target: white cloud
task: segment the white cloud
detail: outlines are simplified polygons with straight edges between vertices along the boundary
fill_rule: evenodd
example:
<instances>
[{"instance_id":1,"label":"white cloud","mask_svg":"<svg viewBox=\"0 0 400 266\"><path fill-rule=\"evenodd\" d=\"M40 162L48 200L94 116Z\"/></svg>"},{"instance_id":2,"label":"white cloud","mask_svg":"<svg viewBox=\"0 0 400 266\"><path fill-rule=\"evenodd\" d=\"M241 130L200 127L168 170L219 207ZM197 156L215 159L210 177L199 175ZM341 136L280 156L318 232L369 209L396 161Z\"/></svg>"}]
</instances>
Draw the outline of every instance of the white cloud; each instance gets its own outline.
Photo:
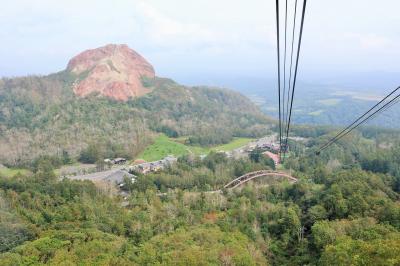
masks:
<instances>
[{"instance_id":1,"label":"white cloud","mask_svg":"<svg viewBox=\"0 0 400 266\"><path fill-rule=\"evenodd\" d=\"M185 0L117 0L113 1L99 0L14 0L5 2L0 17L0 37L2 41L0 52L0 75L49 72L63 68L70 57L85 49L97 47L109 43L126 43L149 59L157 69L171 69L192 67L192 71L207 71L210 66L220 69L237 67L238 71L253 73L254 69L260 69L261 74L275 69L275 13L273 1L255 0L248 1L230 0ZM395 0L382 0L382 4L368 3L362 0L352 0L347 9L341 9L346 0L335 1L310 1L307 10L302 49L302 66L312 65L337 64L341 68L354 64L365 69L376 69L399 71L398 65L400 50L400 21L397 12L400 3ZM363 11L359 10L359 5L363 5Z\"/></svg>"},{"instance_id":2,"label":"white cloud","mask_svg":"<svg viewBox=\"0 0 400 266\"><path fill-rule=\"evenodd\" d=\"M156 40L158 41L181 38L188 38L190 39L197 35L197 38L209 38L212 34L209 30L205 29L198 25L194 24L188 24L182 23L167 16L163 14L158 10L149 4L143 1L142 1L137 4L138 15L142 16L143 20L147 25L146 32Z\"/></svg>"},{"instance_id":3,"label":"white cloud","mask_svg":"<svg viewBox=\"0 0 400 266\"><path fill-rule=\"evenodd\" d=\"M386 49L391 47L392 41L387 37L376 35L378 34L371 34L359 35L359 42L361 47L367 50L373 50L377 51Z\"/></svg>"},{"instance_id":4,"label":"white cloud","mask_svg":"<svg viewBox=\"0 0 400 266\"><path fill-rule=\"evenodd\" d=\"M230 53L238 49L247 49L251 53L259 47L265 48L271 45L275 45L274 34L275 32L270 25L249 25L245 23L241 26L227 27L224 25L215 25L208 23L199 23L183 22L164 13L149 3L144 1L137 2L135 15L142 27L142 32L149 38L149 42L153 45L168 47L168 49L186 51L200 52L205 53L211 56L213 55Z\"/></svg>"}]
</instances>

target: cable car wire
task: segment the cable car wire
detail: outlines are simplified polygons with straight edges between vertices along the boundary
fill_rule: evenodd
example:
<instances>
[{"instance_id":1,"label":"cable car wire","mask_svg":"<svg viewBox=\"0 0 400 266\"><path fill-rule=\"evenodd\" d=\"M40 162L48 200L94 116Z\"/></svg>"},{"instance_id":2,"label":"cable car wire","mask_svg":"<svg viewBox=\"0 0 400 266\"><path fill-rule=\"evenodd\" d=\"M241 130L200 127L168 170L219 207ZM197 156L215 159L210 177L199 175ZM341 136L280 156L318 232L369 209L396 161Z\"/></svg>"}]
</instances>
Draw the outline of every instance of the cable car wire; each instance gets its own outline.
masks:
<instances>
[{"instance_id":1,"label":"cable car wire","mask_svg":"<svg viewBox=\"0 0 400 266\"><path fill-rule=\"evenodd\" d=\"M347 127L330 140L319 149L315 154L319 155L319 153L327 148L335 142L339 140L341 138L347 135L353 130L362 124L367 122L375 117L380 113L386 110L398 102L400 98L400 94L396 96L388 102L386 103L377 110L365 118L364 117L371 112L380 105L391 96L400 89L400 86L399 86L389 94L371 108Z\"/></svg>"},{"instance_id":2,"label":"cable car wire","mask_svg":"<svg viewBox=\"0 0 400 266\"><path fill-rule=\"evenodd\" d=\"M306 8L307 0L304 0L303 5L301 20L300 29L299 39L298 44L296 61L294 74L293 83L292 93L291 95L290 108L288 122L286 132L285 151L287 150L288 137L290 129L291 118L292 114L293 102L297 77L300 52L301 47L302 37L304 25L304 21Z\"/></svg>"},{"instance_id":3,"label":"cable car wire","mask_svg":"<svg viewBox=\"0 0 400 266\"><path fill-rule=\"evenodd\" d=\"M372 114L360 122L352 128L346 132L344 133L334 141L330 143L315 153L318 155L319 155L321 151L325 150L326 149L331 145L338 141L340 139L346 136L359 126L367 122L376 116L380 113L386 110L392 106L400 100L400 95L399 95L395 97L397 98L392 99L391 101L380 108Z\"/></svg>"},{"instance_id":4,"label":"cable car wire","mask_svg":"<svg viewBox=\"0 0 400 266\"><path fill-rule=\"evenodd\" d=\"M392 107L392 106L396 104L400 101L400 97L395 97L391 102L384 106L384 108L377 113L373 114L369 117L368 116L368 120L363 123L366 123L373 119L380 114L384 112L388 109Z\"/></svg>"},{"instance_id":5,"label":"cable car wire","mask_svg":"<svg viewBox=\"0 0 400 266\"><path fill-rule=\"evenodd\" d=\"M277 36L277 51L278 71L278 88L279 116L279 136L280 146L281 148L282 140L282 129L281 110L281 84L280 65L280 48L279 21L279 0L276 0L276 16Z\"/></svg>"},{"instance_id":6,"label":"cable car wire","mask_svg":"<svg viewBox=\"0 0 400 266\"><path fill-rule=\"evenodd\" d=\"M290 66L289 69L289 84L287 94L286 110L289 110L289 103L291 88L292 73L293 61L294 46L295 34L296 25L297 11L297 4L298 0L295 0L294 14L293 21L292 37L291 46ZM285 118L284 117L286 126L285 130L287 129L288 115L288 111Z\"/></svg>"},{"instance_id":7,"label":"cable car wire","mask_svg":"<svg viewBox=\"0 0 400 266\"><path fill-rule=\"evenodd\" d=\"M287 27L288 7L288 0L286 0L285 3L285 21L284 40L284 51L283 70L283 91L282 98L283 98L282 102L282 106L283 112L282 111L283 129L284 127L283 132L285 132L286 127L286 123L285 116L286 118L285 111L285 105L286 85L286 72L287 44Z\"/></svg>"},{"instance_id":8,"label":"cable car wire","mask_svg":"<svg viewBox=\"0 0 400 266\"><path fill-rule=\"evenodd\" d=\"M374 118L381 113L385 111L394 105L398 103L400 99L400 95L398 95L389 102L387 103L369 116L367 117L341 136L335 141L335 142L341 138L347 135L352 131L363 124L368 122ZM328 146L324 148L323 149L323 150L327 148L328 148ZM334 143L333 141L329 146Z\"/></svg>"},{"instance_id":9,"label":"cable car wire","mask_svg":"<svg viewBox=\"0 0 400 266\"><path fill-rule=\"evenodd\" d=\"M377 107L391 96L400 89L400 87L398 87L395 89L390 93L386 96L380 101L372 107L366 112L357 119L355 121L340 132L327 143L323 146L320 148L324 148L324 146L329 144L329 143L334 141L342 134L349 129L358 122L369 113Z\"/></svg>"}]
</instances>

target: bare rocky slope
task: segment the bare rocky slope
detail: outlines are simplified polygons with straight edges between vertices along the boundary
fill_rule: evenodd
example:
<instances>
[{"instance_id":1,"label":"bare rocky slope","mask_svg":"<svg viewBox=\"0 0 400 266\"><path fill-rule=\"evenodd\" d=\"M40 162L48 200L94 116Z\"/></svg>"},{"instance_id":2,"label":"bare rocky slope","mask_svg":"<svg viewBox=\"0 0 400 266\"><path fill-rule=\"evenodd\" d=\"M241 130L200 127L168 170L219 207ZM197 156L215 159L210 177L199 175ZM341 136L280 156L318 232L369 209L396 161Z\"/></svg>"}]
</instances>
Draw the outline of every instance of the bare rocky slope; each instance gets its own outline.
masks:
<instances>
[{"instance_id":1,"label":"bare rocky slope","mask_svg":"<svg viewBox=\"0 0 400 266\"><path fill-rule=\"evenodd\" d=\"M149 78L154 78L155 74L153 66L149 63L140 55L126 45L120 45L110 44L99 48L85 51L71 59L68 65L67 70L78 76L77 80L73 84L74 93L80 96L86 96L92 93L97 92L101 95L120 100L125 101L132 97L142 96L150 91L142 85L141 79L144 77Z\"/></svg>"}]
</instances>

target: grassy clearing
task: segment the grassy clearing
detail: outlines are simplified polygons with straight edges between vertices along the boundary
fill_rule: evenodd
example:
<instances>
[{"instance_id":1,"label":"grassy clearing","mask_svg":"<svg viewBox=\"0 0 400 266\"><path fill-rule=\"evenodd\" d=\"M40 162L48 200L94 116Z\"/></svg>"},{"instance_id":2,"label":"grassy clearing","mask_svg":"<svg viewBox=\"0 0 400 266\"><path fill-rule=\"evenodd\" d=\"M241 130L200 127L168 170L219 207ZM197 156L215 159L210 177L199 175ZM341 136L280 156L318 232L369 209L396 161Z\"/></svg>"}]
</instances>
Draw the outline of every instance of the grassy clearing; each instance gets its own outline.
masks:
<instances>
[{"instance_id":1,"label":"grassy clearing","mask_svg":"<svg viewBox=\"0 0 400 266\"><path fill-rule=\"evenodd\" d=\"M170 138L170 140L180 143L185 144L185 143L188 139L188 137L186 136L183 136L175 138Z\"/></svg>"},{"instance_id":2,"label":"grassy clearing","mask_svg":"<svg viewBox=\"0 0 400 266\"><path fill-rule=\"evenodd\" d=\"M234 138L234 140L229 143L212 147L191 146L183 144L187 137L174 138L170 138L164 135L159 135L155 140L155 142L146 148L142 153L137 156L137 160L138 158L148 161L154 161L159 160L169 155L173 155L177 157L187 154L192 153L198 155L207 154L211 151L230 151L245 145L254 140L255 139L249 138Z\"/></svg>"},{"instance_id":3,"label":"grassy clearing","mask_svg":"<svg viewBox=\"0 0 400 266\"><path fill-rule=\"evenodd\" d=\"M319 110L317 111L316 111L308 113L309 115L313 116L317 116L321 115L324 111L323 110Z\"/></svg>"},{"instance_id":4,"label":"grassy clearing","mask_svg":"<svg viewBox=\"0 0 400 266\"><path fill-rule=\"evenodd\" d=\"M149 146L140 154L136 157L148 161L154 161L159 160L169 155L180 156L189 153L188 147L181 143L176 142L164 135L159 135L155 140L155 142Z\"/></svg>"},{"instance_id":5,"label":"grassy clearing","mask_svg":"<svg viewBox=\"0 0 400 266\"><path fill-rule=\"evenodd\" d=\"M186 146L187 148L190 152L195 154L198 155L208 154L211 150L211 149L207 147L193 146Z\"/></svg>"},{"instance_id":6,"label":"grassy clearing","mask_svg":"<svg viewBox=\"0 0 400 266\"><path fill-rule=\"evenodd\" d=\"M256 140L252 138L234 138L232 141L226 144L218 145L219 146L208 147L194 146L186 145L187 149L191 150L189 151L191 152L199 155L200 154L207 154L211 151L231 151L237 148L244 146L250 142ZM175 141L177 141L181 143L185 143L181 141L188 138L187 137L183 138L182 137L178 139L170 139Z\"/></svg>"},{"instance_id":7,"label":"grassy clearing","mask_svg":"<svg viewBox=\"0 0 400 266\"><path fill-rule=\"evenodd\" d=\"M341 102L341 99L333 98L328 99L318 100L317 102L326 106L335 106Z\"/></svg>"},{"instance_id":8,"label":"grassy clearing","mask_svg":"<svg viewBox=\"0 0 400 266\"><path fill-rule=\"evenodd\" d=\"M372 101L377 101L381 100L384 96L382 95L378 95L374 93L368 92L363 92L345 91L337 91L333 93L330 95L337 96L348 96L355 100Z\"/></svg>"},{"instance_id":9,"label":"grassy clearing","mask_svg":"<svg viewBox=\"0 0 400 266\"><path fill-rule=\"evenodd\" d=\"M355 95L351 98L358 100L369 101L380 101L383 97L384 96L372 95Z\"/></svg>"},{"instance_id":10,"label":"grassy clearing","mask_svg":"<svg viewBox=\"0 0 400 266\"><path fill-rule=\"evenodd\" d=\"M0 167L0 176L8 177L12 177L19 173L25 175L27 175L31 173L29 170L20 168L14 168Z\"/></svg>"},{"instance_id":11,"label":"grassy clearing","mask_svg":"<svg viewBox=\"0 0 400 266\"><path fill-rule=\"evenodd\" d=\"M250 142L256 140L252 138L234 138L233 141L229 142L229 143L217 146L211 148L211 150L218 151L230 151L240 147L244 146Z\"/></svg>"}]
</instances>

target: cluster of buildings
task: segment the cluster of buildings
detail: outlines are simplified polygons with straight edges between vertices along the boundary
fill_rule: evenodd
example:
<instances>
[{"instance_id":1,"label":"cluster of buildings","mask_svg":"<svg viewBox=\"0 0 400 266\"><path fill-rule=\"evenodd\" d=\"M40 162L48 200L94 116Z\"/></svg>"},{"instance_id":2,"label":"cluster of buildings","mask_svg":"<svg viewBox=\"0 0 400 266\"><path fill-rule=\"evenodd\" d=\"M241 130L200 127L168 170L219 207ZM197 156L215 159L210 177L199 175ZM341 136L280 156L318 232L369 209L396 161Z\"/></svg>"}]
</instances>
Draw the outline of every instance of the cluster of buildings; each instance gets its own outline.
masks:
<instances>
[{"instance_id":1,"label":"cluster of buildings","mask_svg":"<svg viewBox=\"0 0 400 266\"><path fill-rule=\"evenodd\" d=\"M163 169L170 166L176 162L177 158L173 156L170 155L161 160L150 162L141 161L140 160L138 164L132 166L128 166L126 170L131 172L135 172L139 173L144 174L151 172L155 172ZM114 159L106 159L103 161L107 164L122 165L126 164L127 160L128 159L122 158L116 158Z\"/></svg>"},{"instance_id":2,"label":"cluster of buildings","mask_svg":"<svg viewBox=\"0 0 400 266\"><path fill-rule=\"evenodd\" d=\"M280 150L280 146L276 141L276 136L268 136L249 143L246 145L228 152L223 152L228 157L237 159L247 157L249 153L257 149L262 150L264 155L272 159L277 166L280 162L279 155ZM177 158L173 156L169 155L163 159L156 161L150 162L140 161L136 164L132 166L128 166L126 169L127 171L136 173L145 174L162 170L172 165L177 162ZM126 163L128 159L122 158L116 158L112 159L105 159L104 162L108 164L122 165ZM201 158L207 156L205 155L201 156Z\"/></svg>"},{"instance_id":3,"label":"cluster of buildings","mask_svg":"<svg viewBox=\"0 0 400 266\"><path fill-rule=\"evenodd\" d=\"M228 156L226 157L239 159L240 158L247 157L249 153L257 149L261 150L265 156L271 158L277 166L280 162L279 156L280 148L279 144L276 141L276 136L272 135L274 136L268 136L249 143L245 146L232 150L234 151L227 152L223 152Z\"/></svg>"},{"instance_id":4,"label":"cluster of buildings","mask_svg":"<svg viewBox=\"0 0 400 266\"><path fill-rule=\"evenodd\" d=\"M255 146L254 149L259 149L263 151L263 155L273 160L276 167L280 162L280 158L279 156L280 150L280 146L275 140L275 138L267 137L259 139L255 142Z\"/></svg>"},{"instance_id":5,"label":"cluster of buildings","mask_svg":"<svg viewBox=\"0 0 400 266\"><path fill-rule=\"evenodd\" d=\"M263 137L265 138L261 138L256 141L249 144L248 146L251 150L258 149L267 150L274 153L278 153L280 149L280 148L279 144L275 141L275 137Z\"/></svg>"},{"instance_id":6,"label":"cluster of buildings","mask_svg":"<svg viewBox=\"0 0 400 266\"><path fill-rule=\"evenodd\" d=\"M134 173L146 174L159 171L171 166L177 162L177 158L171 155L159 160L151 162L137 161L135 165L126 165L127 159L123 158L105 159L104 162L110 166L110 170L75 176L70 176L71 179L76 179L98 181L102 181L110 184L114 183L121 189L120 193L126 200L127 194L123 189L125 178L129 178L131 182L135 182L137 177ZM227 157L238 158L246 157L253 151L257 149L261 150L263 155L272 159L277 166L280 162L279 154L280 148L276 140L275 136L269 136L249 143L246 145L229 152L224 152ZM111 164L117 165L111 168ZM203 158L207 155L204 155L200 158Z\"/></svg>"},{"instance_id":7,"label":"cluster of buildings","mask_svg":"<svg viewBox=\"0 0 400 266\"><path fill-rule=\"evenodd\" d=\"M129 171L135 172L143 174L146 174L150 172L156 172L168 167L172 166L173 164L177 162L177 158L172 156L168 156L161 160L150 162L145 162L138 164L129 167Z\"/></svg>"},{"instance_id":8,"label":"cluster of buildings","mask_svg":"<svg viewBox=\"0 0 400 266\"><path fill-rule=\"evenodd\" d=\"M156 172L172 165L177 162L177 158L172 156L168 156L164 158L164 159L152 162L145 162L141 163L131 166L123 166L113 167L106 171L101 171L89 174L78 175L74 176L70 176L69 178L82 180L103 181L109 183L114 183L121 187L123 186L124 182L124 178L129 178L133 183L137 177L133 173L137 173L146 174L152 172ZM107 159L103 161L106 163L117 164L124 164L128 161L124 158L117 158L113 159Z\"/></svg>"},{"instance_id":9,"label":"cluster of buildings","mask_svg":"<svg viewBox=\"0 0 400 266\"><path fill-rule=\"evenodd\" d=\"M106 158L108 159L104 159L104 162L110 164L124 164L128 161L127 160L126 158L116 158L112 159Z\"/></svg>"}]
</instances>

